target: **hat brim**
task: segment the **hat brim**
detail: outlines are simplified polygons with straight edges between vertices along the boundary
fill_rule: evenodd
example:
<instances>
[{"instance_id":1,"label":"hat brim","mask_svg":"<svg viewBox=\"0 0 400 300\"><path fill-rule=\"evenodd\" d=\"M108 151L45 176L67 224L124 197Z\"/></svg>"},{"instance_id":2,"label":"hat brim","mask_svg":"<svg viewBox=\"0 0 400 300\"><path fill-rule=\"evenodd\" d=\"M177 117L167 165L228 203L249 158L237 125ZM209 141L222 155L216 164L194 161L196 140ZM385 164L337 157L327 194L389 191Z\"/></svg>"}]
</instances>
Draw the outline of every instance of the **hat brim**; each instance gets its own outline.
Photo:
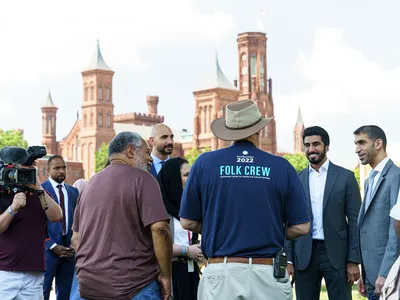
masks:
<instances>
[{"instance_id":1,"label":"hat brim","mask_svg":"<svg viewBox=\"0 0 400 300\"><path fill-rule=\"evenodd\" d=\"M211 124L211 130L216 137L222 140L231 141L236 141L244 139L258 132L268 125L274 118L273 116L269 118L263 118L256 124L250 127L242 129L230 129L226 127L224 118L219 118L214 120Z\"/></svg>"}]
</instances>

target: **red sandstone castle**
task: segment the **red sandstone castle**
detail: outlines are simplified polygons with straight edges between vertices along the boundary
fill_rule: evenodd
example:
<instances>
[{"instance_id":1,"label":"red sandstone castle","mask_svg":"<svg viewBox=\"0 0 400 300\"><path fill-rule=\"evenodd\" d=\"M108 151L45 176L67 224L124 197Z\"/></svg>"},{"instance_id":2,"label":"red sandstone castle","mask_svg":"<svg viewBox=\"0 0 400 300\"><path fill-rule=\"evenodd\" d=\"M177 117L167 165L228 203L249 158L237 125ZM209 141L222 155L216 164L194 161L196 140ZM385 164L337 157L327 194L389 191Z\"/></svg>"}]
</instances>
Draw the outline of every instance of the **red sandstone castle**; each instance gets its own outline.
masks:
<instances>
[{"instance_id":1,"label":"red sandstone castle","mask_svg":"<svg viewBox=\"0 0 400 300\"><path fill-rule=\"evenodd\" d=\"M101 146L103 142L108 144L115 135L122 131L134 131L140 134L143 138L148 139L152 125L164 122L164 117L158 114L159 96L147 96L148 113L130 113L114 115L113 94L113 79L114 71L109 68L102 57L98 43L90 65L81 73L83 78L83 93L81 118L77 118L68 135L59 142L56 138L56 131L57 109L49 93L46 103L42 108L42 144L46 146L48 154L60 154L67 160L69 172L67 181L71 183L82 177L89 179L95 172L95 153ZM272 94L272 79L267 77L267 53L266 46L267 38L265 33L257 32L239 33L238 38L239 80L229 81L222 71L216 56L214 69L207 79L208 83L202 89L194 91L195 110L193 134L185 132L174 132L176 139L174 156L182 156L189 150L193 148L203 149L207 146L212 150L228 146L230 142L219 140L212 135L210 128L211 121L224 116L224 107L231 102L244 99L252 99L257 102L263 116L274 116L274 106ZM260 136L260 147L264 150L278 155L276 133L276 124L273 120L262 132ZM294 131L294 138L295 152L302 152L302 141L301 137L304 127L299 109L297 122ZM45 171L46 159L42 159L38 164L41 180L47 176Z\"/></svg>"}]
</instances>

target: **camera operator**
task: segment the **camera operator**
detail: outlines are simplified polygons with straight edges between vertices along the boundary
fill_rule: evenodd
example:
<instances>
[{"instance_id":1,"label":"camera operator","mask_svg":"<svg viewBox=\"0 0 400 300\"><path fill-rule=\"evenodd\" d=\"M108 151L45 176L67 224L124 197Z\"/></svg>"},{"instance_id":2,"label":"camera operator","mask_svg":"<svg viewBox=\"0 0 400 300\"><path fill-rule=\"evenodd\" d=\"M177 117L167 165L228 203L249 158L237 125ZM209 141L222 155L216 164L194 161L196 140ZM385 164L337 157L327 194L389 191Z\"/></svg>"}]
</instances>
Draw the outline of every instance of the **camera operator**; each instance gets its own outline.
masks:
<instances>
[{"instance_id":1,"label":"camera operator","mask_svg":"<svg viewBox=\"0 0 400 300\"><path fill-rule=\"evenodd\" d=\"M45 266L44 247L44 243L46 232L46 221L59 222L63 217L61 208L58 205L42 188L37 175L35 184L24 184L19 187L32 189L29 191L15 193L8 191L1 187L0 194L0 280L0 299L5 300L24 300L43 299L43 287ZM16 167L22 169L34 169L34 166L25 166L17 164Z\"/></svg>"}]
</instances>

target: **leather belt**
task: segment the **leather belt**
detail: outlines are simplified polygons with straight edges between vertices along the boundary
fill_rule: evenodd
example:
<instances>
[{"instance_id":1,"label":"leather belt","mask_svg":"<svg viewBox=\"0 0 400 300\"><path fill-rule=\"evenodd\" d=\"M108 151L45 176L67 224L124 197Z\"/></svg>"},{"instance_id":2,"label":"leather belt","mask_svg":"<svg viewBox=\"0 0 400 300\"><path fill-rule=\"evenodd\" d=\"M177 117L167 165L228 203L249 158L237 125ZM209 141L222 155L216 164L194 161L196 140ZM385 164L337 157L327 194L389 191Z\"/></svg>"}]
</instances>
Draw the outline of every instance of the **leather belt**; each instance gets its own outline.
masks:
<instances>
[{"instance_id":1,"label":"leather belt","mask_svg":"<svg viewBox=\"0 0 400 300\"><path fill-rule=\"evenodd\" d=\"M249 258L243 257L227 257L227 263L240 263L249 264L250 261ZM273 259L271 258L252 258L252 264L271 265L273 265ZM208 261L208 263L224 263L224 257L213 257L215 258L210 258Z\"/></svg>"}]
</instances>

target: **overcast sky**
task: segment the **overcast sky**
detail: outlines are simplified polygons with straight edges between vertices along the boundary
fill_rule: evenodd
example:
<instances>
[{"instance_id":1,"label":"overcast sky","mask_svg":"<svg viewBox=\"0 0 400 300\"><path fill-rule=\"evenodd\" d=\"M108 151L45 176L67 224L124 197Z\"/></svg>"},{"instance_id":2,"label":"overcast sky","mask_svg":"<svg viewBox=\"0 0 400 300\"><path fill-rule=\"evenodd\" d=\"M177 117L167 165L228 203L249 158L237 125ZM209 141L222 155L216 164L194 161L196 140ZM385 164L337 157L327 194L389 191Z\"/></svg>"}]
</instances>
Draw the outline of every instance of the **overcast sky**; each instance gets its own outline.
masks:
<instances>
[{"instance_id":1,"label":"overcast sky","mask_svg":"<svg viewBox=\"0 0 400 300\"><path fill-rule=\"evenodd\" d=\"M192 91L201 86L210 71L217 48L221 67L228 78L233 80L238 72L237 34L246 31L256 31L261 25L267 33L267 73L272 78L279 148L288 151L293 149L293 131L299 104L306 126L319 125L327 129L331 137L330 157L332 161L352 169L357 161L354 151L352 132L362 124L377 124L387 132L390 157L400 159L400 137L397 133L399 125L400 91L400 41L398 37L400 1L341 0L323 1L200 0L107 1L103 0L67 1L26 1L5 1L0 11L0 129L22 128L30 145L41 142L41 110L50 89L58 111L57 136L59 140L67 135L74 122L82 100L82 77L80 73L90 62L98 37L105 62L114 70L114 97L115 113L132 112L147 112L146 95L160 95L159 113L165 116L165 122L173 128L187 128L190 132L193 126L194 100ZM259 16L260 9L267 12L266 16Z\"/></svg>"}]
</instances>

